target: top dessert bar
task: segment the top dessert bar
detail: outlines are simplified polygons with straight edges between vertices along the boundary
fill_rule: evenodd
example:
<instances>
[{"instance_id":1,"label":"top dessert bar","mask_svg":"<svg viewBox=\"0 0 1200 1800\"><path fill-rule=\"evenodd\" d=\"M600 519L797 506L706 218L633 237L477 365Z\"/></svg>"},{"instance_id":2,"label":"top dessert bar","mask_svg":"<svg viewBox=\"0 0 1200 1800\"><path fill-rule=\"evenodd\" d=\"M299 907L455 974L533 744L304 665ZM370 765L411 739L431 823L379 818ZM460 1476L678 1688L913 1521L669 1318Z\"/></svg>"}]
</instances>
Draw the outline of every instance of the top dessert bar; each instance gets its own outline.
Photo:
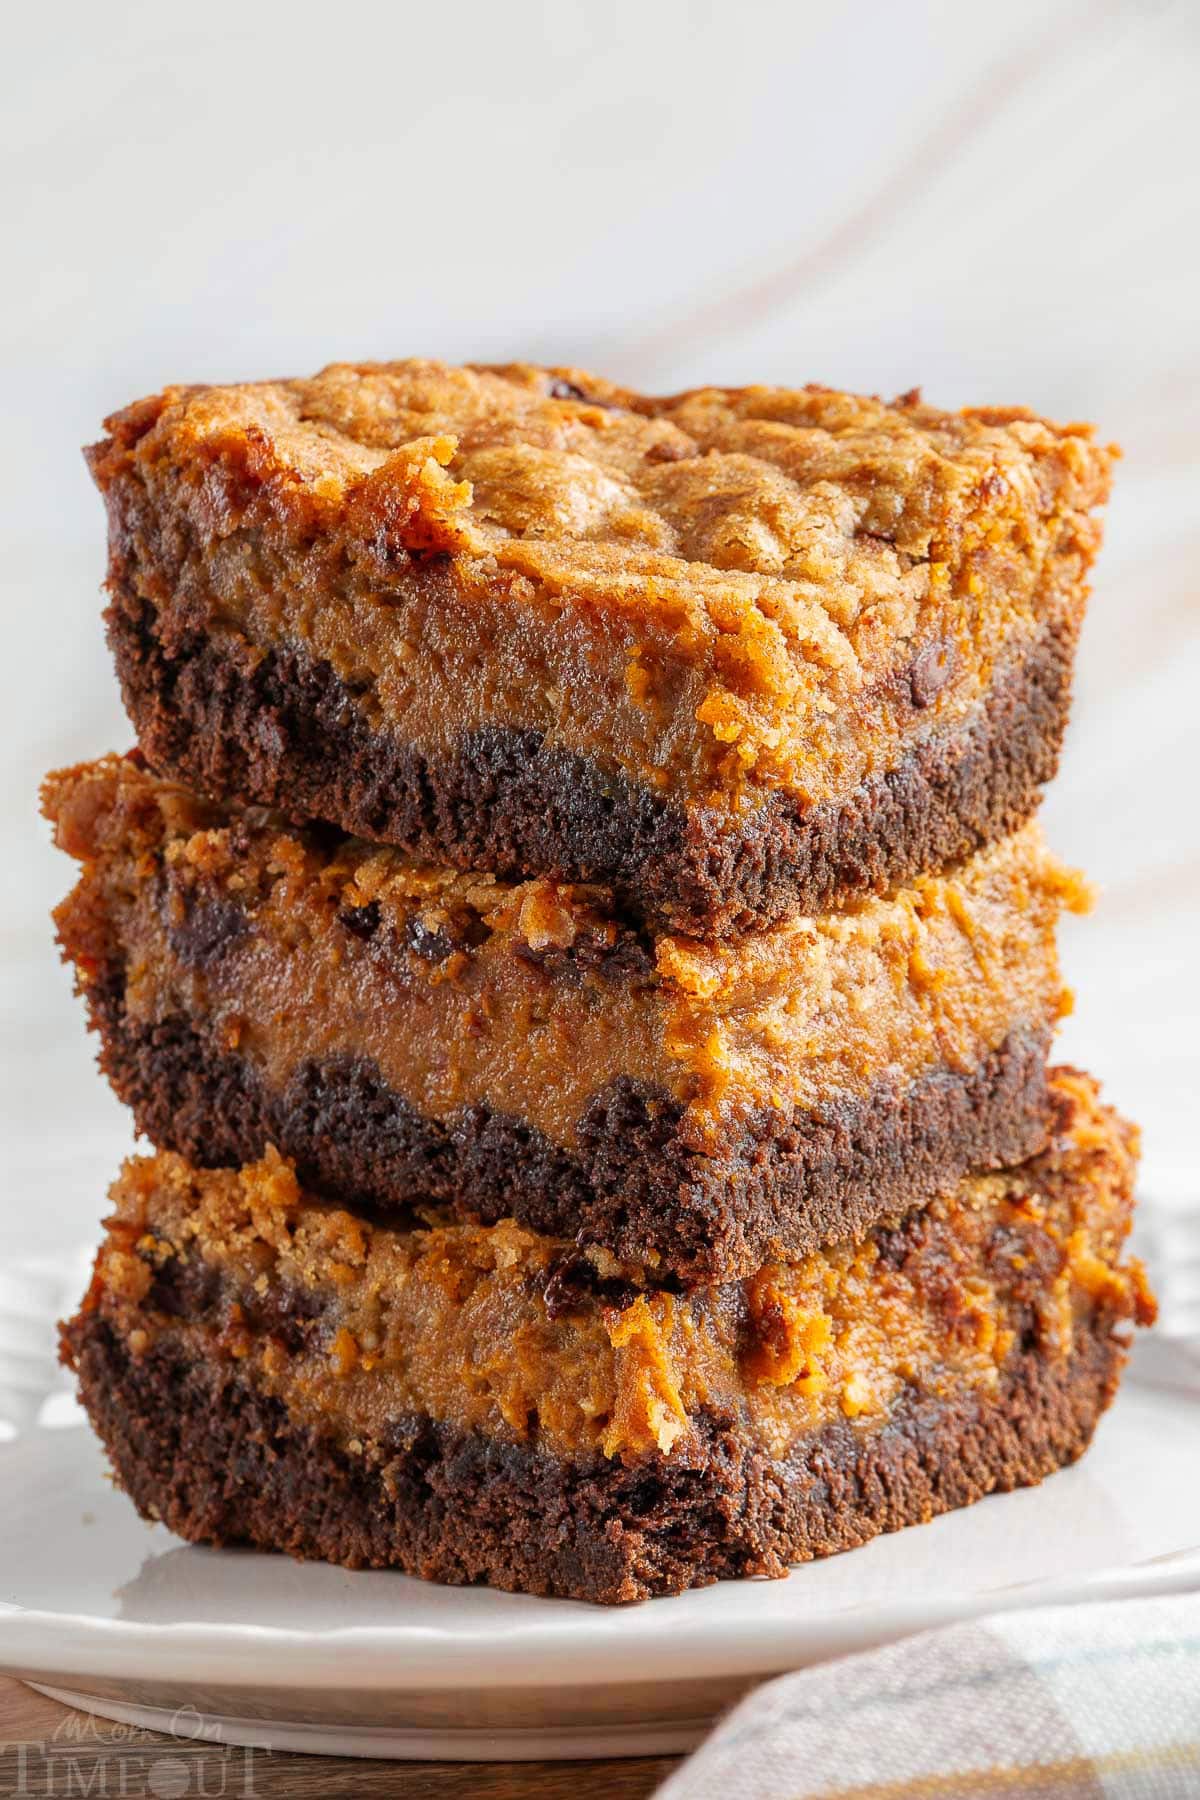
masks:
<instances>
[{"instance_id":1,"label":"top dessert bar","mask_svg":"<svg viewBox=\"0 0 1200 1800\"><path fill-rule=\"evenodd\" d=\"M626 907L701 937L813 912L946 866L1021 823L1056 767L1077 632L1114 454L1081 425L1055 426L1017 408L939 412L910 394L890 404L822 389L703 389L648 398L576 370L405 363L330 367L312 379L166 391L116 414L88 458L110 512L109 631L127 706L150 764L217 797L262 803L463 868L607 884Z\"/></svg>"}]
</instances>

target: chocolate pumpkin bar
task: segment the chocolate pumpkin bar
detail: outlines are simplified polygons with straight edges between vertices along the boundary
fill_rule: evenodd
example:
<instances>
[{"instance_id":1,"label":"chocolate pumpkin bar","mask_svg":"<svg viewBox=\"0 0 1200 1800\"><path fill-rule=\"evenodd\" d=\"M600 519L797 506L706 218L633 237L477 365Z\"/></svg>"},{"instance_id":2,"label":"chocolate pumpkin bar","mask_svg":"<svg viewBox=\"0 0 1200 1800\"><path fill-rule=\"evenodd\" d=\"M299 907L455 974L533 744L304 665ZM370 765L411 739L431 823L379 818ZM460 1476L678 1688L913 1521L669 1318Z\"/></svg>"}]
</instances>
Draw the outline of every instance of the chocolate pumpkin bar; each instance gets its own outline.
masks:
<instances>
[{"instance_id":1,"label":"chocolate pumpkin bar","mask_svg":"<svg viewBox=\"0 0 1200 1800\"><path fill-rule=\"evenodd\" d=\"M111 757L49 778L43 800L61 845L84 864L79 885L56 912L61 944L77 971L108 1075L152 1142L207 1165L240 1165L273 1144L298 1162L304 1182L357 1208L440 1210L490 1223L505 1217L690 1281L746 1275L769 1256L802 1254L951 1187L966 1172L1015 1162L1042 1147L1047 1129L1046 1053L1065 1001L1054 948L1057 916L1085 896L1030 825L942 876L717 946L631 924L605 889L455 873L328 830L299 830L261 809L220 806L150 772L135 758Z\"/></svg>"},{"instance_id":2,"label":"chocolate pumpkin bar","mask_svg":"<svg viewBox=\"0 0 1200 1800\"><path fill-rule=\"evenodd\" d=\"M109 631L125 701L150 764L215 796L259 802L464 869L603 884L641 915L700 936L768 923L940 870L1025 821L1056 766L1076 639L1114 454L1080 425L1055 426L1017 408L941 412L909 394L891 404L819 388L708 388L654 399L573 370L406 363L330 367L312 379L166 391L116 414L88 458L110 514Z\"/></svg>"},{"instance_id":3,"label":"chocolate pumpkin bar","mask_svg":"<svg viewBox=\"0 0 1200 1800\"><path fill-rule=\"evenodd\" d=\"M1041 1156L1016 1170L978 1177L866 1238L681 1297L646 1284L644 1271L591 1264L591 1281L562 1278L578 1250L513 1224L398 1229L371 1224L308 1196L275 1152L239 1171L199 1171L171 1153L126 1164L87 1298L63 1333L63 1350L120 1483L144 1515L197 1542L246 1542L355 1567L396 1567L426 1578L620 1603L734 1575L769 1574L1045 1475L1080 1455L1117 1384L1129 1323L1153 1317L1139 1267L1123 1260L1136 1140L1081 1074L1056 1072L1054 1138Z\"/></svg>"}]
</instances>

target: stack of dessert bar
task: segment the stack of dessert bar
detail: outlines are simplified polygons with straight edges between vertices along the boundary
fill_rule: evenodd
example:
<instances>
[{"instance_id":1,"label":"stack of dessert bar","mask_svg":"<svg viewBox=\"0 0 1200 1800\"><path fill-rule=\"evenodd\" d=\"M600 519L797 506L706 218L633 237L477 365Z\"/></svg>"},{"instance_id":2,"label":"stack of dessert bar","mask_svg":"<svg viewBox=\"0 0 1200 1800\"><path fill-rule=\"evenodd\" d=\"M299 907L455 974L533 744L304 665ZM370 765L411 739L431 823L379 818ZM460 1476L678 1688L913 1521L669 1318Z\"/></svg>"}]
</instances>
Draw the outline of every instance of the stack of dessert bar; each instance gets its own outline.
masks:
<instances>
[{"instance_id":1,"label":"stack of dessert bar","mask_svg":"<svg viewBox=\"0 0 1200 1800\"><path fill-rule=\"evenodd\" d=\"M1084 1074L1046 1066L1063 995L1055 921L1086 898L1031 819L1056 760L1112 451L1017 409L940 413L910 394L890 405L825 390L709 389L650 399L573 370L412 363L329 368L312 380L169 390L115 415L89 460L110 515L108 633L138 749L50 777L45 808L82 875L56 916L111 1082L156 1150L121 1173L91 1286L62 1343L119 1482L144 1514L199 1542L246 1542L348 1565L613 1603L787 1567L1043 1476L1080 1455L1116 1386L1130 1325L1153 1311L1138 1266L1125 1255L1136 1141Z\"/></svg>"}]
</instances>

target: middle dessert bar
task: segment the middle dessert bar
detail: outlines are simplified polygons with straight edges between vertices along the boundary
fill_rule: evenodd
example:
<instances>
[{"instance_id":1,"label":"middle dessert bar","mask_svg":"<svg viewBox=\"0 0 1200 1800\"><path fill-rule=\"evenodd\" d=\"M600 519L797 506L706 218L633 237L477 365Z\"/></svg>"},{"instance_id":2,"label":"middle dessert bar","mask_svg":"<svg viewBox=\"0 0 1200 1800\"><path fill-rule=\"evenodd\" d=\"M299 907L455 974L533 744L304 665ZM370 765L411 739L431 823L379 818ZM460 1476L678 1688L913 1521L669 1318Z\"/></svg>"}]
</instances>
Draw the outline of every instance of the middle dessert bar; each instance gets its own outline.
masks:
<instances>
[{"instance_id":1,"label":"middle dessert bar","mask_svg":"<svg viewBox=\"0 0 1200 1800\"><path fill-rule=\"evenodd\" d=\"M377 1210L415 1207L488 1223L505 1218L686 1280L741 1277L772 1256L801 1255L947 1190L966 1172L1014 1164L1043 1147L1047 1130L1046 1053L1064 1001L1054 945L1057 915L1085 897L1030 825L951 871L836 913L795 919L750 938L714 946L632 925L602 889L500 880L414 865L396 853L319 828L302 832L264 811L214 806L129 758L113 757L52 776L44 799L61 845L84 864L81 880L57 913L61 941L85 991L107 1074L151 1140L202 1165L241 1165L275 1144L319 1192Z\"/></svg>"}]
</instances>

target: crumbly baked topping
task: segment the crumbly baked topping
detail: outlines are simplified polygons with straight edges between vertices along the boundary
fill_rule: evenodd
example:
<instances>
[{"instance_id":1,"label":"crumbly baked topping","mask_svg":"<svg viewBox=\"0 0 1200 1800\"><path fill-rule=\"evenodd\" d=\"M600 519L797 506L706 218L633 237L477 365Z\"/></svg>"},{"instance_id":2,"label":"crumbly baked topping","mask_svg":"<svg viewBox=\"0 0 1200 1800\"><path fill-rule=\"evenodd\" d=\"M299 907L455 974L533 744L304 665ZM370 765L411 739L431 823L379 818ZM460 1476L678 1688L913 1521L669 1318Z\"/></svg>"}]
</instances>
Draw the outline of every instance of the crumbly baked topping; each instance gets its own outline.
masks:
<instances>
[{"instance_id":1,"label":"crumbly baked topping","mask_svg":"<svg viewBox=\"0 0 1200 1800\"><path fill-rule=\"evenodd\" d=\"M725 762L721 779L802 784L819 751L811 718L868 686L931 613L943 616L965 656L980 636L977 596L986 591L997 614L1023 616L1051 556L1085 568L1096 546L1091 512L1107 497L1114 450L1096 444L1087 425L1054 425L1018 408L941 412L909 394L890 404L821 388L706 388L661 398L640 395L575 369L447 367L418 359L383 365L334 365L307 380L168 390L109 419L112 437L89 453L103 489L133 466L150 489L169 488L201 540L222 544L245 530L300 545L334 544L347 566L435 554L451 559L466 592L500 590L547 622L563 604L642 622L647 641L623 644L629 699L653 713L672 704L662 648L705 669L707 686L692 712ZM253 578L253 559L225 564L221 582Z\"/></svg>"}]
</instances>

